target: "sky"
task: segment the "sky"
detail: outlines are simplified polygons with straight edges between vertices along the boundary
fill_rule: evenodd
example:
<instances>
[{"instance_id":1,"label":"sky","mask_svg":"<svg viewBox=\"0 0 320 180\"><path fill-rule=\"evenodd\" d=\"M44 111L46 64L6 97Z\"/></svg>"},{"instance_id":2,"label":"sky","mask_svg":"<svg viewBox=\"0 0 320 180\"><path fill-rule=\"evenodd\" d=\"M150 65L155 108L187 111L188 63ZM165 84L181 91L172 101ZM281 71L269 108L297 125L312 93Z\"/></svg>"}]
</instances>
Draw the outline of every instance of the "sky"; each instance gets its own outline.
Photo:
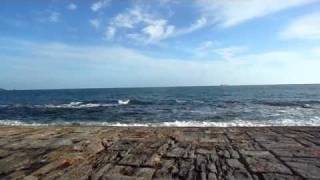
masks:
<instances>
[{"instance_id":1,"label":"sky","mask_svg":"<svg viewBox=\"0 0 320 180\"><path fill-rule=\"evenodd\" d=\"M179 86L202 86L226 84L230 85L287 84L299 84L320 83L320 0L153 0L30 0L26 1L16 0L1 0L0 9L0 88L11 89L47 89L80 88L136 87Z\"/></svg>"}]
</instances>

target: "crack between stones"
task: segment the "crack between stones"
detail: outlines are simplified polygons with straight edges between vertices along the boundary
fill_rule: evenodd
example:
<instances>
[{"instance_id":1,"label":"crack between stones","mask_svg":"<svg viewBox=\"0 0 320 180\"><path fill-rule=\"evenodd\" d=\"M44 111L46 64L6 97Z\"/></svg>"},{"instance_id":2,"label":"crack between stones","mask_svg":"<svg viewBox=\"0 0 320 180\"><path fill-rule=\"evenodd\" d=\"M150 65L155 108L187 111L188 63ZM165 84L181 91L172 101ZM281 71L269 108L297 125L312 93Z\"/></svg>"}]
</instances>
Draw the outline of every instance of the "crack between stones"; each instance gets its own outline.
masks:
<instances>
[{"instance_id":1,"label":"crack between stones","mask_svg":"<svg viewBox=\"0 0 320 180\"><path fill-rule=\"evenodd\" d=\"M295 175L299 177L304 180L306 180L306 178L305 178L301 175L295 171L284 161L271 150L269 150L259 142L257 141L253 138L252 138L250 134L247 135L253 140L251 141L253 141L257 143L262 149L269 152L278 160L294 174L292 175Z\"/></svg>"},{"instance_id":2,"label":"crack between stones","mask_svg":"<svg viewBox=\"0 0 320 180\"><path fill-rule=\"evenodd\" d=\"M252 179L253 179L253 175L257 175L260 180L264 180L264 178L259 174L254 173L250 168L248 163L246 161L244 157L237 148L236 149L231 146L239 155L239 162L240 162L244 165L245 169L249 172ZM230 137L229 137L227 133L225 135L231 144L233 142ZM250 138L252 137L250 136L249 136Z\"/></svg>"}]
</instances>

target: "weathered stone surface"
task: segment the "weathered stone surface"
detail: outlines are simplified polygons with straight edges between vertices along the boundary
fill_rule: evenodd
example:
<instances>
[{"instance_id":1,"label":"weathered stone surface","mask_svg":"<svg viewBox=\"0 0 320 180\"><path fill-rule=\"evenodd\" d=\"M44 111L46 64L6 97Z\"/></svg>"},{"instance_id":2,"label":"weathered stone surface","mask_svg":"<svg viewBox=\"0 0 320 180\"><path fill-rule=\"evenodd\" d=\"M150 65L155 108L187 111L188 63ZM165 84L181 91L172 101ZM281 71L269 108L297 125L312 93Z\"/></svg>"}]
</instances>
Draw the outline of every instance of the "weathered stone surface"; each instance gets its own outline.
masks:
<instances>
[{"instance_id":1,"label":"weathered stone surface","mask_svg":"<svg viewBox=\"0 0 320 180\"><path fill-rule=\"evenodd\" d=\"M301 148L290 148L290 151L287 150L289 149L272 149L271 151L275 153L277 156L288 157L297 157L304 158L302 157L309 158L320 158L320 148L318 147L311 148L307 147L303 147Z\"/></svg>"},{"instance_id":2,"label":"weathered stone surface","mask_svg":"<svg viewBox=\"0 0 320 180\"><path fill-rule=\"evenodd\" d=\"M248 179L255 180L320 179L320 132L319 127L272 127L250 128L162 128L132 127L10 127L0 126L0 179L90 179L94 180L107 179L202 179L215 180L219 179L228 180Z\"/></svg>"},{"instance_id":3,"label":"weathered stone surface","mask_svg":"<svg viewBox=\"0 0 320 180\"><path fill-rule=\"evenodd\" d=\"M303 177L306 178L316 178L314 179L320 178L320 161L319 159L305 158L282 158L283 161L295 171Z\"/></svg>"},{"instance_id":4,"label":"weathered stone surface","mask_svg":"<svg viewBox=\"0 0 320 180\"><path fill-rule=\"evenodd\" d=\"M10 151L2 149L0 149L0 158L3 158L9 155L10 155Z\"/></svg>"},{"instance_id":5,"label":"weathered stone surface","mask_svg":"<svg viewBox=\"0 0 320 180\"><path fill-rule=\"evenodd\" d=\"M266 180L302 180L302 178L298 177L299 176L289 175L278 174L270 173L265 173L267 174L263 174L263 178Z\"/></svg>"},{"instance_id":6,"label":"weathered stone surface","mask_svg":"<svg viewBox=\"0 0 320 180\"><path fill-rule=\"evenodd\" d=\"M243 151L240 153L242 153L251 170L256 173L260 173L269 172L284 174L292 174L292 172L273 155L268 151Z\"/></svg>"}]
</instances>

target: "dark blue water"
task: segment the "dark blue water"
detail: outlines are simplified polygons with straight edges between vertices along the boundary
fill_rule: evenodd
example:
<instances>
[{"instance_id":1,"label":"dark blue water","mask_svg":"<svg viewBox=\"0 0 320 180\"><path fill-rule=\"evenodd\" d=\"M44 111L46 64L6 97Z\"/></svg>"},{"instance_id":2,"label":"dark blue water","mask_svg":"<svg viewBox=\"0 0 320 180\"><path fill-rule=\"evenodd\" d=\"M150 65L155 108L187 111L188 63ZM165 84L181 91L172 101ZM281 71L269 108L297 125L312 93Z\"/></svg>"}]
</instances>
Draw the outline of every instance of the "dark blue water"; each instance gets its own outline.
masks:
<instances>
[{"instance_id":1,"label":"dark blue water","mask_svg":"<svg viewBox=\"0 0 320 180\"><path fill-rule=\"evenodd\" d=\"M273 125L320 125L320 85L280 85L278 86L235 86L201 87L157 88L131 88L109 89L85 89L63 90L41 90L19 91L0 91L0 124L31 124L35 125L40 124L73 124L96 125L149 125L180 126L250 126Z\"/></svg>"}]
</instances>

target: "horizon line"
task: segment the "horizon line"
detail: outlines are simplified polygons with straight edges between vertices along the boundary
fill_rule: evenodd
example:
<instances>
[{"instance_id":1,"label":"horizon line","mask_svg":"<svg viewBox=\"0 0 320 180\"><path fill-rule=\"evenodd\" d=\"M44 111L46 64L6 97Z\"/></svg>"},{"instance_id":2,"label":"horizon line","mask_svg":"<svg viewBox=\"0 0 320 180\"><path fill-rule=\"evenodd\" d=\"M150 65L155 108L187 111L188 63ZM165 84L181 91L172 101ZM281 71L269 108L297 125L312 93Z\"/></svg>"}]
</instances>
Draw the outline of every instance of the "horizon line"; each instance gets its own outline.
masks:
<instances>
[{"instance_id":1,"label":"horizon line","mask_svg":"<svg viewBox=\"0 0 320 180\"><path fill-rule=\"evenodd\" d=\"M43 90L74 90L79 89L77 90L86 89L129 89L156 88L178 88L197 87L226 87L245 86L272 86L291 85L320 85L320 83L294 83L284 84L278 83L280 84L230 84L210 85L185 85L175 86L136 86L120 87L122 86L116 87L98 87L94 88L90 87L68 88L55 88L49 89L45 88L25 89L10 89L0 88L0 90L9 91L24 91Z\"/></svg>"}]
</instances>

